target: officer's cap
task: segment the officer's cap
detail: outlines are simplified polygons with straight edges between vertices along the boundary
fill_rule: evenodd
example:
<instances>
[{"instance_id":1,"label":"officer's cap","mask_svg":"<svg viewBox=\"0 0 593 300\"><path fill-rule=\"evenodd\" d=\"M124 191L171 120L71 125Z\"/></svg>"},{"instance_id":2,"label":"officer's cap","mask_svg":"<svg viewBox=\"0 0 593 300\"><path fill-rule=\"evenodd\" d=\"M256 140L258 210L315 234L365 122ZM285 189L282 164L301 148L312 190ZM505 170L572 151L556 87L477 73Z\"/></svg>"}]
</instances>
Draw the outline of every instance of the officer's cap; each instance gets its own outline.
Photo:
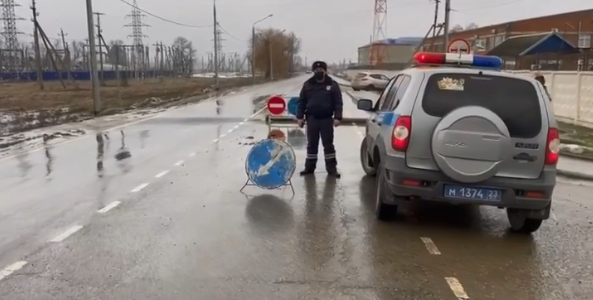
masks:
<instances>
[{"instance_id":1,"label":"officer's cap","mask_svg":"<svg viewBox=\"0 0 593 300\"><path fill-rule=\"evenodd\" d=\"M312 65L312 70L314 71L316 69L321 68L326 71L327 71L327 64L325 62L321 61L315 61Z\"/></svg>"}]
</instances>

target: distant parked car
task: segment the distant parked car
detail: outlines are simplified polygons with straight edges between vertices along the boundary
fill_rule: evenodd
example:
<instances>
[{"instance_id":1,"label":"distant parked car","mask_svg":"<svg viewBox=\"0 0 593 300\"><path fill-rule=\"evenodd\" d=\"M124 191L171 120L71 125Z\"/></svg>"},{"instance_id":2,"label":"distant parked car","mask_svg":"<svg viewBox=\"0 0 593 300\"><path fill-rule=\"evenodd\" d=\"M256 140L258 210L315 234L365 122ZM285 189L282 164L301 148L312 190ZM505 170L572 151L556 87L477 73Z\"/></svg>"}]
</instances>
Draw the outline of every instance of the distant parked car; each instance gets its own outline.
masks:
<instances>
[{"instance_id":1,"label":"distant parked car","mask_svg":"<svg viewBox=\"0 0 593 300\"><path fill-rule=\"evenodd\" d=\"M390 80L390 78L382 74L373 73L365 72L357 73L351 83L352 88L356 91L363 90L372 91L377 90L381 91L385 89Z\"/></svg>"}]
</instances>

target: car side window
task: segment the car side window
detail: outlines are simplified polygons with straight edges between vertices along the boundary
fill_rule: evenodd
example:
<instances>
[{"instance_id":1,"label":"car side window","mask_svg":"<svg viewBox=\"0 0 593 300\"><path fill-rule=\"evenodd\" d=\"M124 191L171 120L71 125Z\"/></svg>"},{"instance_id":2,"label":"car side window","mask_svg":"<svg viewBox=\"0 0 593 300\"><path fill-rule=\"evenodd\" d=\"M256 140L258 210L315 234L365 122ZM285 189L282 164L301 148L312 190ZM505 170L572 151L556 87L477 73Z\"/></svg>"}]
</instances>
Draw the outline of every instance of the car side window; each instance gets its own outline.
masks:
<instances>
[{"instance_id":1,"label":"car side window","mask_svg":"<svg viewBox=\"0 0 593 300\"><path fill-rule=\"evenodd\" d=\"M373 78L376 79L382 79L382 76L377 74L373 74L369 76Z\"/></svg>"},{"instance_id":2,"label":"car side window","mask_svg":"<svg viewBox=\"0 0 593 300\"><path fill-rule=\"evenodd\" d=\"M394 78L387 84L386 88L385 88L375 104L374 110L377 111L381 108L387 97L387 95L389 91L394 84L396 80L396 78Z\"/></svg>"},{"instance_id":3,"label":"car side window","mask_svg":"<svg viewBox=\"0 0 593 300\"><path fill-rule=\"evenodd\" d=\"M391 99L392 106L391 104L390 110L394 110L400 103L411 82L411 77L409 76L404 76L404 77L395 94L396 95L388 95L388 99Z\"/></svg>"},{"instance_id":4,"label":"car side window","mask_svg":"<svg viewBox=\"0 0 593 300\"><path fill-rule=\"evenodd\" d=\"M399 88L405 76L401 75L395 78L395 82L394 83L389 90L385 89L386 95L384 101L381 106L380 109L382 111L386 111L391 110L391 109L393 102L394 96Z\"/></svg>"}]
</instances>

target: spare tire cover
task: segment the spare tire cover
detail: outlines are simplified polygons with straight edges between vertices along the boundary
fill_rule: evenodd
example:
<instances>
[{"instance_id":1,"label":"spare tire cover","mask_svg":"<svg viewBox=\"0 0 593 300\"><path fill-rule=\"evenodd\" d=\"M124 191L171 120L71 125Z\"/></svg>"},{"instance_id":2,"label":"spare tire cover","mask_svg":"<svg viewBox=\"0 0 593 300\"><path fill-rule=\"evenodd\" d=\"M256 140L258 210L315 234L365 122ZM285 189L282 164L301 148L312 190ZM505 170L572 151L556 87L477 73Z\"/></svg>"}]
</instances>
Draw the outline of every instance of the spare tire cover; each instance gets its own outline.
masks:
<instances>
[{"instance_id":1,"label":"spare tire cover","mask_svg":"<svg viewBox=\"0 0 593 300\"><path fill-rule=\"evenodd\" d=\"M436 163L440 170L452 179L464 183L474 183L483 181L495 175L505 160L510 158L512 151L512 144L509 132L502 119L493 112L483 107L477 106L465 106L449 113L436 125L432 138L432 152Z\"/></svg>"}]
</instances>

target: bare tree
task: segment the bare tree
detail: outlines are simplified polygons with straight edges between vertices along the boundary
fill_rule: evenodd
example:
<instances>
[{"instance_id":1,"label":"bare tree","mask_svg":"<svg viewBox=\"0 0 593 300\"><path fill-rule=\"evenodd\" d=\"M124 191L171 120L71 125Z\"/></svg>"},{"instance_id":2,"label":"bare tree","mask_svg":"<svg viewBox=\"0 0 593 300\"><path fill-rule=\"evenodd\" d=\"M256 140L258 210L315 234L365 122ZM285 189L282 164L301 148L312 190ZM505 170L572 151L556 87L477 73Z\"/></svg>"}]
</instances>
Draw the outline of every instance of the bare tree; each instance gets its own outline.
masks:
<instances>
[{"instance_id":1,"label":"bare tree","mask_svg":"<svg viewBox=\"0 0 593 300\"><path fill-rule=\"evenodd\" d=\"M451 28L449 32L459 32L464 31L464 29L461 25L457 24Z\"/></svg>"},{"instance_id":2,"label":"bare tree","mask_svg":"<svg viewBox=\"0 0 593 300\"><path fill-rule=\"evenodd\" d=\"M294 61L301 49L301 40L292 32L288 33L274 28L270 28L259 31L255 37L254 49L250 49L249 54L251 58L251 52L255 53L254 67L257 71L264 72L267 78L270 78L272 74L277 78L286 76L291 72Z\"/></svg>"},{"instance_id":3,"label":"bare tree","mask_svg":"<svg viewBox=\"0 0 593 300\"><path fill-rule=\"evenodd\" d=\"M195 55L196 51L193 47L192 42L188 40L184 37L178 36L174 41L172 45L172 57L173 67L176 72L180 75L185 76L191 76L193 72L193 68L195 60Z\"/></svg>"},{"instance_id":4,"label":"bare tree","mask_svg":"<svg viewBox=\"0 0 593 300\"><path fill-rule=\"evenodd\" d=\"M470 30L479 28L479 26L475 23L471 22L473 23L470 23L466 26L464 30Z\"/></svg>"}]
</instances>

